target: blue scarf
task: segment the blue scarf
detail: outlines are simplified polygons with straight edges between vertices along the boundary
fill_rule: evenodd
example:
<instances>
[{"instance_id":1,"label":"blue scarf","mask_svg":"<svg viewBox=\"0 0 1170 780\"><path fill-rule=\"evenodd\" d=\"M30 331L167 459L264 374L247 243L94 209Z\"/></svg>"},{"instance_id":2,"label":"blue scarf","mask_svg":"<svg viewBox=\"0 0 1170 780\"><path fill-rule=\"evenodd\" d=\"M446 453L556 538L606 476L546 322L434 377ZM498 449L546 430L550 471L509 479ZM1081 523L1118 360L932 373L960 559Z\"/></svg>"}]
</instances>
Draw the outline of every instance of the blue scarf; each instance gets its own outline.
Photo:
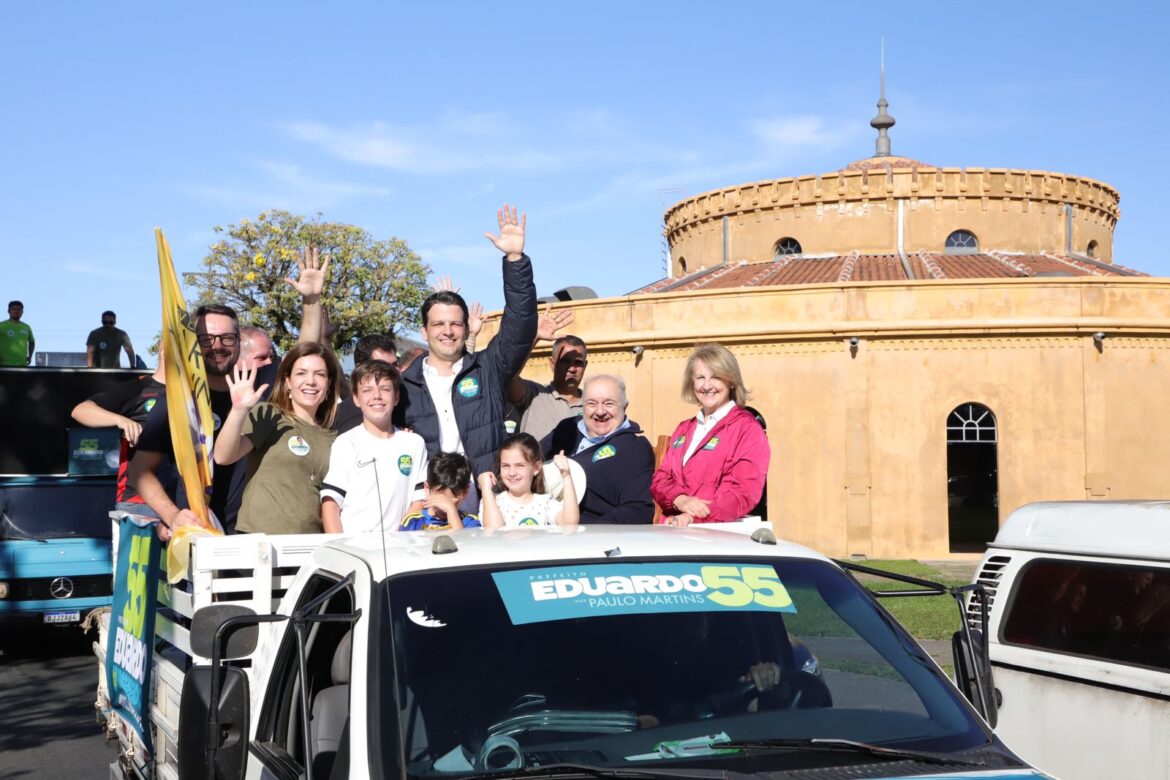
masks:
<instances>
[{"instance_id":1,"label":"blue scarf","mask_svg":"<svg viewBox=\"0 0 1170 780\"><path fill-rule=\"evenodd\" d=\"M590 437L585 426L584 418L583 417L578 420L578 429L582 436L582 439L578 445L574 455L578 454L584 450L599 444L621 431L630 427L631 423L628 417L624 419L622 424L608 434L596 437Z\"/></svg>"}]
</instances>

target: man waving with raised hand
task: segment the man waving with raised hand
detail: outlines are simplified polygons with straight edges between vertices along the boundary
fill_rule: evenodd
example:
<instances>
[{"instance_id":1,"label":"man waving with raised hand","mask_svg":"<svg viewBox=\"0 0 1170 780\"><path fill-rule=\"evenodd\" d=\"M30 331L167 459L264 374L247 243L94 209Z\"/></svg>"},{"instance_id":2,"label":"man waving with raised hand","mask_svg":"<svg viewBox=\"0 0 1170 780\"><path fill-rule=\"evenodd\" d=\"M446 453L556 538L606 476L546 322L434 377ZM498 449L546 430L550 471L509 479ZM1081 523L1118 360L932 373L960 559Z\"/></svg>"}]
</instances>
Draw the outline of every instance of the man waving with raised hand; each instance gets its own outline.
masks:
<instances>
[{"instance_id":1,"label":"man waving with raised hand","mask_svg":"<svg viewBox=\"0 0 1170 780\"><path fill-rule=\"evenodd\" d=\"M460 452L469 457L476 475L490 470L503 435L503 406L508 383L526 362L537 331L537 303L531 261L524 253L526 216L506 205L497 213L499 234L485 233L485 237L503 254L503 277L505 306L499 332L484 351L467 353L468 305L458 293L447 290L434 293L421 305L422 335L430 351L426 357L416 361L402 374L402 400L398 408L401 423L424 438L430 458L440 452ZM464 506L478 506L478 497L473 490Z\"/></svg>"}]
</instances>

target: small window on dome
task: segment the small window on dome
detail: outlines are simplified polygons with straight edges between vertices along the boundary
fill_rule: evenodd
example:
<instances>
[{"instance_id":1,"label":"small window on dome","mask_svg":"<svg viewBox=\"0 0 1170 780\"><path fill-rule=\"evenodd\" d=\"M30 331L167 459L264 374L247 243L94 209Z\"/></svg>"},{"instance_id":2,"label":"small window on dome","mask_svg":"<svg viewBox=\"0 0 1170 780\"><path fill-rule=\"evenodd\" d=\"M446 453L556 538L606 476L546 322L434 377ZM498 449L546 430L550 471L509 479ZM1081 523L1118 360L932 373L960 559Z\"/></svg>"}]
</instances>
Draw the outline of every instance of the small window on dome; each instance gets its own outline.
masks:
<instances>
[{"instance_id":1,"label":"small window on dome","mask_svg":"<svg viewBox=\"0 0 1170 780\"><path fill-rule=\"evenodd\" d=\"M776 242L774 249L774 257L780 257L792 255L799 255L803 251L801 245L795 238L789 237L785 237Z\"/></svg>"},{"instance_id":2,"label":"small window on dome","mask_svg":"<svg viewBox=\"0 0 1170 780\"><path fill-rule=\"evenodd\" d=\"M945 243L945 252L948 254L973 254L978 252L978 241L975 234L967 230L956 230L947 237Z\"/></svg>"},{"instance_id":3,"label":"small window on dome","mask_svg":"<svg viewBox=\"0 0 1170 780\"><path fill-rule=\"evenodd\" d=\"M687 274L687 262L685 257L679 257L679 267L682 274Z\"/></svg>"},{"instance_id":4,"label":"small window on dome","mask_svg":"<svg viewBox=\"0 0 1170 780\"><path fill-rule=\"evenodd\" d=\"M1091 240L1088 244L1086 248L1085 253L1088 257L1093 258L1097 258L1098 248L1098 242L1095 240Z\"/></svg>"}]
</instances>

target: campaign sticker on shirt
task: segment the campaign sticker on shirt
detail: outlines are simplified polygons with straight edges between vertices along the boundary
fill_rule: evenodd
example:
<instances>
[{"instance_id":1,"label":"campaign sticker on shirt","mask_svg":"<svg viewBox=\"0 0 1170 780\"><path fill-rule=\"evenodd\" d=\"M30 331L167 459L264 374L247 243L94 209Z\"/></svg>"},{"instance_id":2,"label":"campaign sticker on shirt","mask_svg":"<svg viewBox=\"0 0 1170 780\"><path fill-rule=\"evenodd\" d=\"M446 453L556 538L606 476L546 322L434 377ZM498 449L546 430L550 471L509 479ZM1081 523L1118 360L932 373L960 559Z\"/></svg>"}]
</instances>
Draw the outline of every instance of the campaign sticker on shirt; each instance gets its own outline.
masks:
<instances>
[{"instance_id":1,"label":"campaign sticker on shirt","mask_svg":"<svg viewBox=\"0 0 1170 780\"><path fill-rule=\"evenodd\" d=\"M713 436L702 448L704 450L714 450L719 443L719 439L717 436Z\"/></svg>"},{"instance_id":2,"label":"campaign sticker on shirt","mask_svg":"<svg viewBox=\"0 0 1170 780\"><path fill-rule=\"evenodd\" d=\"M691 612L745 612L749 611L795 613L797 609L774 567L766 564L688 562L684 563L649 562L637 564L607 564L529 569L493 573L492 577L514 625L607 615Z\"/></svg>"},{"instance_id":3,"label":"campaign sticker on shirt","mask_svg":"<svg viewBox=\"0 0 1170 780\"><path fill-rule=\"evenodd\" d=\"M398 458L398 468L401 474L405 475L409 475L413 464L412 456L404 454Z\"/></svg>"},{"instance_id":4,"label":"campaign sticker on shirt","mask_svg":"<svg viewBox=\"0 0 1170 780\"><path fill-rule=\"evenodd\" d=\"M536 519L531 517L525 517L518 522L518 526L538 526L542 524Z\"/></svg>"},{"instance_id":5,"label":"campaign sticker on shirt","mask_svg":"<svg viewBox=\"0 0 1170 780\"><path fill-rule=\"evenodd\" d=\"M99 349L104 350L107 348L107 343L103 341L98 343Z\"/></svg>"},{"instance_id":6,"label":"campaign sticker on shirt","mask_svg":"<svg viewBox=\"0 0 1170 780\"><path fill-rule=\"evenodd\" d=\"M473 398L479 395L480 389L480 382L474 377L466 377L458 383L457 389L460 395L465 398Z\"/></svg>"},{"instance_id":7,"label":"campaign sticker on shirt","mask_svg":"<svg viewBox=\"0 0 1170 780\"><path fill-rule=\"evenodd\" d=\"M510 435L516 432L517 425L514 420L506 420L504 423L504 428L506 433Z\"/></svg>"},{"instance_id":8,"label":"campaign sticker on shirt","mask_svg":"<svg viewBox=\"0 0 1170 780\"><path fill-rule=\"evenodd\" d=\"M6 334L8 338L14 338L16 335L16 331L9 329Z\"/></svg>"},{"instance_id":9,"label":"campaign sticker on shirt","mask_svg":"<svg viewBox=\"0 0 1170 780\"><path fill-rule=\"evenodd\" d=\"M686 441L686 434L679 436L672 444L672 448L678 448L684 445Z\"/></svg>"},{"instance_id":10,"label":"campaign sticker on shirt","mask_svg":"<svg viewBox=\"0 0 1170 780\"><path fill-rule=\"evenodd\" d=\"M598 449L594 454L592 458L592 462L597 462L597 461L615 456L617 452L615 446L611 444L606 444Z\"/></svg>"},{"instance_id":11,"label":"campaign sticker on shirt","mask_svg":"<svg viewBox=\"0 0 1170 780\"><path fill-rule=\"evenodd\" d=\"M287 445L291 453L299 457L303 457L310 453L311 448L308 442L300 436L295 435L290 437Z\"/></svg>"},{"instance_id":12,"label":"campaign sticker on shirt","mask_svg":"<svg viewBox=\"0 0 1170 780\"><path fill-rule=\"evenodd\" d=\"M147 414L153 409L158 399L152 398L144 402L144 410Z\"/></svg>"},{"instance_id":13,"label":"campaign sticker on shirt","mask_svg":"<svg viewBox=\"0 0 1170 780\"><path fill-rule=\"evenodd\" d=\"M221 419L218 414L213 412L213 431L218 431L220 428L222 423Z\"/></svg>"}]
</instances>

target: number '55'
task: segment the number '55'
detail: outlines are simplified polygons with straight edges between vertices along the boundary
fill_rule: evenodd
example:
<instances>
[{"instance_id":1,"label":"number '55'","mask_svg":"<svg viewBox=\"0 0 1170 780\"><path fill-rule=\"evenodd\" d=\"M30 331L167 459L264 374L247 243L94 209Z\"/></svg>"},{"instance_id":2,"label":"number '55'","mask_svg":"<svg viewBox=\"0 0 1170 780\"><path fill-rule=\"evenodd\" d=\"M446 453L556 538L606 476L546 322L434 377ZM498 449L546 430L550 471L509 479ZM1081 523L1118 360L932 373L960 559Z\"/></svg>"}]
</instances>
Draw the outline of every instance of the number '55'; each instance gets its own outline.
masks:
<instances>
[{"instance_id":1,"label":"number '55'","mask_svg":"<svg viewBox=\"0 0 1170 780\"><path fill-rule=\"evenodd\" d=\"M705 566L700 569L703 581L712 591L708 596L711 601L722 606L731 607L744 607L753 602L761 606L771 608L784 608L792 605L792 599L773 568L768 566L751 567L725 566Z\"/></svg>"}]
</instances>

